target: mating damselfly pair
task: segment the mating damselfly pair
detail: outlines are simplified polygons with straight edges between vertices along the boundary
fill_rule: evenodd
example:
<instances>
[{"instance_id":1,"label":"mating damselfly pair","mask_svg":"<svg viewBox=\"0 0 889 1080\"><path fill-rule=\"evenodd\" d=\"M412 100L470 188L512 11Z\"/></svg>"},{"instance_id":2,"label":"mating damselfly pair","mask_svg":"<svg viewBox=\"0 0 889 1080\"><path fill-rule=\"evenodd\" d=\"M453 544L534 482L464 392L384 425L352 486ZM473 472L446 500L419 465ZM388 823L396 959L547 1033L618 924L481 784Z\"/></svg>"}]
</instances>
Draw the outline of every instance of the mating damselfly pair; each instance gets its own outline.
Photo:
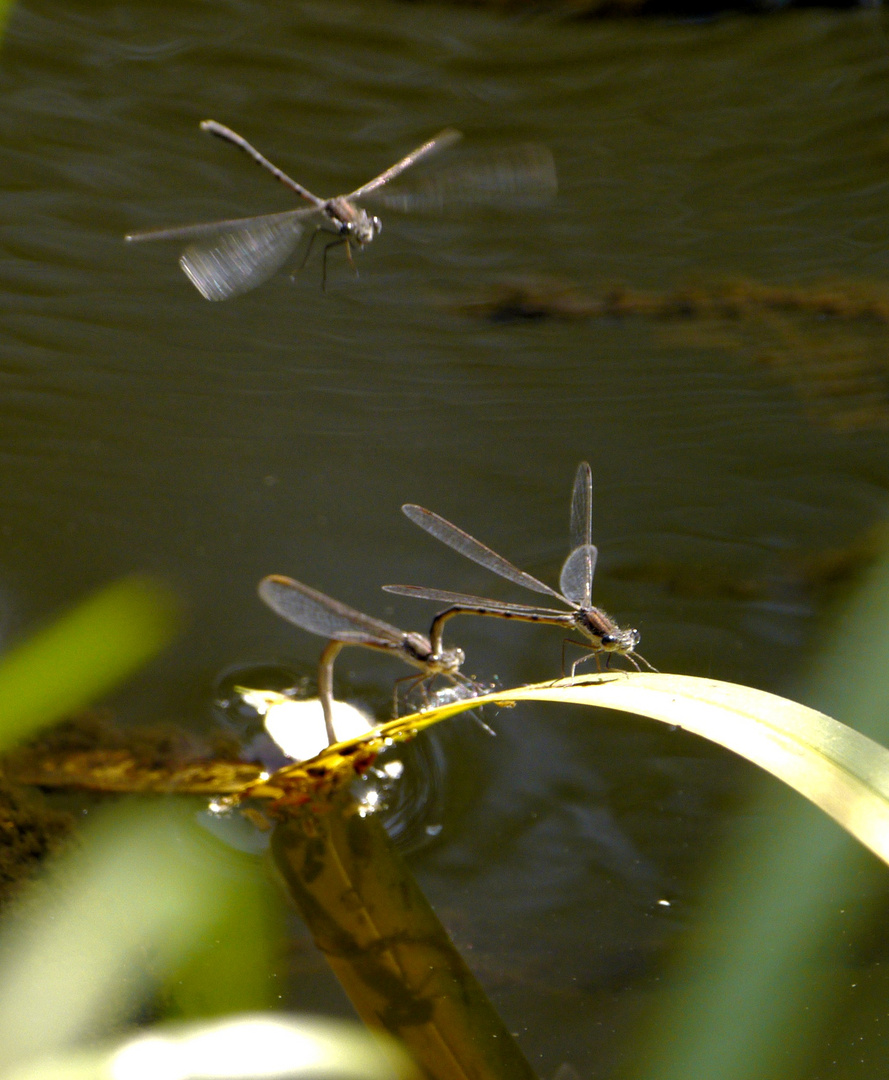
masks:
<instances>
[{"instance_id":1,"label":"mating damselfly pair","mask_svg":"<svg viewBox=\"0 0 889 1080\"><path fill-rule=\"evenodd\" d=\"M477 689L475 682L460 671L466 657L462 649L443 646L444 623L458 614L470 614L552 625L581 634L584 640L568 639L588 651L570 665L571 677L586 658L624 656L639 670L638 660L651 667L636 651L640 636L636 629L621 629L604 611L592 605L592 588L598 553L592 542L592 479L590 466L583 461L576 472L571 505L571 550L561 569L559 592L519 568L440 515L410 503L402 508L410 520L456 551L511 582L560 602L564 609L512 603L459 592L408 585L383 586L386 592L438 602L445 607L433 619L429 636L407 632L358 611L291 578L274 574L261 580L258 594L277 614L303 629L329 639L320 659L318 686L329 742L337 741L333 721L333 663L340 650L349 644L390 653L421 672L412 683L424 686L439 676L472 695ZM393 710L398 713L398 681Z\"/></svg>"},{"instance_id":2,"label":"mating damselfly pair","mask_svg":"<svg viewBox=\"0 0 889 1080\"><path fill-rule=\"evenodd\" d=\"M221 301L243 294L267 280L293 256L306 230L312 230L302 261L305 265L316 238L323 236L322 287L326 285L328 250L341 245L353 270L352 248L362 249L382 231L381 219L359 205L365 201L398 211L440 210L447 205L478 205L525 206L542 202L554 194L557 181L551 153L545 146L530 144L498 149L482 157L443 166L418 178L410 187L391 183L404 173L454 145L463 137L458 130L447 128L350 193L326 199L318 197L271 162L240 135L214 120L203 121L200 128L236 146L310 205L277 213L151 230L127 235L126 241L186 241L179 266L206 300Z\"/></svg>"}]
</instances>

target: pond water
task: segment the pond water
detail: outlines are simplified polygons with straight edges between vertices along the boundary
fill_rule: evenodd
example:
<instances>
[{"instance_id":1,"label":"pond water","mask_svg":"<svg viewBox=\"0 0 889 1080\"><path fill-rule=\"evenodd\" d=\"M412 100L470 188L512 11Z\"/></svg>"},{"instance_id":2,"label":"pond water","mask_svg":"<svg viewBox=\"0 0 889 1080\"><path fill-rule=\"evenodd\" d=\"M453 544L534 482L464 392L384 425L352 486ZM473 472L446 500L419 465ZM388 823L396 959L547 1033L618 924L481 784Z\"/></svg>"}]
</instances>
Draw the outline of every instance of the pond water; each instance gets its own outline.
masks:
<instances>
[{"instance_id":1,"label":"pond water","mask_svg":"<svg viewBox=\"0 0 889 1080\"><path fill-rule=\"evenodd\" d=\"M572 22L398 3L119 3L100 6L34 0L14 9L2 50L3 236L0 583L5 631L12 637L116 574L147 570L173 583L189 607L187 632L115 702L127 723L169 718L207 728L220 672L277 662L310 674L322 643L278 620L256 600L255 583L267 573L285 573L405 628L425 629L434 608L379 592L395 581L529 600L424 535L398 512L414 501L449 517L552 585L567 552L570 485L580 459L593 465L595 541L601 549L594 601L642 634L640 650L658 668L789 691L815 645L829 571L854 563L886 506L889 318L889 47L881 11L809 12L691 22ZM442 837L419 861L423 881L541 1073L570 1059L585 1076L608 1075L677 933L694 922L697 879L751 785L752 771L712 747L642 722L524 709L492 717L497 743L468 723L447 733L447 782L462 798L441 803ZM560 190L551 204L384 218L384 233L356 258L359 278L332 252L326 292L316 263L225 304L205 303L178 269L175 245L125 246L128 231L288 209L291 196L231 148L199 132L205 117L230 125L318 194L351 190L437 131L453 124L477 151L536 141L553 150ZM559 674L559 631L466 618L448 629L469 655L465 670L509 685ZM340 692L385 711L397 665L352 649L338 663ZM316 1007L324 990L294 992L295 1007ZM497 307L504 290L521 303Z\"/></svg>"}]
</instances>

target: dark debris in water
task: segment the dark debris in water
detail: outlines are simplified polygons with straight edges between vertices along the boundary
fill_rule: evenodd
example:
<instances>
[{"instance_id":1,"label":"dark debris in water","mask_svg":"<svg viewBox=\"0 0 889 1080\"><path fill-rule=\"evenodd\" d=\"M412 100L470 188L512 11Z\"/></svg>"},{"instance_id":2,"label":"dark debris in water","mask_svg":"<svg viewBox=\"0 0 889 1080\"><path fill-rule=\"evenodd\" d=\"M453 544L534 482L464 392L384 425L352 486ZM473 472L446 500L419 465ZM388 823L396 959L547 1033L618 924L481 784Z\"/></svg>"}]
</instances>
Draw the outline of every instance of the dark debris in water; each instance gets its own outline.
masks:
<instances>
[{"instance_id":1,"label":"dark debris in water","mask_svg":"<svg viewBox=\"0 0 889 1080\"><path fill-rule=\"evenodd\" d=\"M63 848L72 836L75 818L73 814L50 807L39 794L12 785L0 778L0 904L5 904L17 891L22 884L33 878L45 859Z\"/></svg>"},{"instance_id":2,"label":"dark debris in water","mask_svg":"<svg viewBox=\"0 0 889 1080\"><path fill-rule=\"evenodd\" d=\"M527 279L506 282L490 288L486 296L461 305L462 314L496 323L551 320L572 321L640 319L649 321L658 335L678 347L720 349L742 357L798 394L812 420L838 433L889 427L889 284L842 281L814 285L774 286L746 279L689 286L658 292L611 286L587 293L562 281Z\"/></svg>"},{"instance_id":3,"label":"dark debris in water","mask_svg":"<svg viewBox=\"0 0 889 1080\"><path fill-rule=\"evenodd\" d=\"M66 720L44 731L26 745L27 751L49 753L125 749L147 767L173 767L209 757L238 757L240 741L225 733L216 734L210 739L200 737L173 723L159 723L143 728L125 728L116 723L113 714L107 710L93 709Z\"/></svg>"},{"instance_id":4,"label":"dark debris in water","mask_svg":"<svg viewBox=\"0 0 889 1080\"><path fill-rule=\"evenodd\" d=\"M492 287L483 299L466 303L461 308L462 314L496 323L505 323L545 319L580 320L601 317L605 314L603 305L606 301L581 295L575 287L555 281L537 280L524 280L499 284Z\"/></svg>"},{"instance_id":5,"label":"dark debris in water","mask_svg":"<svg viewBox=\"0 0 889 1080\"><path fill-rule=\"evenodd\" d=\"M889 285L840 282L810 286L773 286L741 279L710 284L689 285L661 292L637 290L621 285L607 286L595 292L585 292L571 284L557 279L527 278L493 285L484 298L463 304L461 310L469 316L496 322L504 322L543 318L564 319L587 319L640 317L661 320L742 319L762 311L797 314L848 321L864 321L889 327Z\"/></svg>"},{"instance_id":6,"label":"dark debris in water","mask_svg":"<svg viewBox=\"0 0 889 1080\"><path fill-rule=\"evenodd\" d=\"M24 883L36 877L46 859L67 847L76 835L77 814L51 806L37 788L115 793L193 793L211 795L227 794L258 778L261 766L237 760L238 744L227 737L207 741L169 723L130 731L114 723L111 714L97 710L77 716L43 732L38 738L3 755L0 779L0 904L6 903Z\"/></svg>"},{"instance_id":7,"label":"dark debris in water","mask_svg":"<svg viewBox=\"0 0 889 1080\"><path fill-rule=\"evenodd\" d=\"M115 724L110 716L100 712L92 712L69 720L47 731L34 741L13 751L4 758L4 772L16 783L49 788L65 787L104 792L226 794L256 780L262 770L258 763L239 760L239 744L226 735L208 741L172 724L161 724L146 728L128 729Z\"/></svg>"}]
</instances>

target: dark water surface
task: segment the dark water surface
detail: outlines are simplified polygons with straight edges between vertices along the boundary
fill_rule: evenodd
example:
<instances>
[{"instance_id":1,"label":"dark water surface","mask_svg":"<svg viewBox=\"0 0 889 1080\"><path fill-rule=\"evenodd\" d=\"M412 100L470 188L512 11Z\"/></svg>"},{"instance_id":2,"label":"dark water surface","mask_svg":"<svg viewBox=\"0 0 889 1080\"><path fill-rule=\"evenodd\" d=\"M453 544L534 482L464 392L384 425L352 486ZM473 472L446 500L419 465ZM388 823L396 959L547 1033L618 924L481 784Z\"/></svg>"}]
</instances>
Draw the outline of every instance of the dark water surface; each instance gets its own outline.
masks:
<instances>
[{"instance_id":1,"label":"dark water surface","mask_svg":"<svg viewBox=\"0 0 889 1080\"><path fill-rule=\"evenodd\" d=\"M798 298L829 280L842 297L889 282L889 44L881 12L809 13L688 23L505 21L479 11L382 3L19 3L2 50L3 235L0 578L4 623L10 635L126 570L154 571L175 584L190 608L190 629L119 701L123 718L208 724L217 673L238 664L286 662L311 671L321 643L277 621L255 598L255 583L267 572L288 573L370 612L421 630L431 610L378 592L384 582L403 581L528 600L419 532L398 513L405 500L434 507L553 584L567 549L569 487L579 459L591 461L595 478L596 602L642 633L641 651L659 668L789 690L812 646L822 601L811 560L860 542L886 505L889 330L879 321L744 310L732 317L553 319L489 323L464 310L508 281L593 295L617 284L661 298L680 289L787 287ZM677 931L695 921L695 878L751 780L751 771L714 749L651 724L526 709L495 716L496 744L468 725L448 737L455 783L475 785L469 817L445 819L444 841L424 859L425 882L541 1072L571 1059L584 1075L607 1075ZM482 210L412 218L386 215L382 236L357 257L360 279L333 253L327 293L316 264L226 304L205 303L177 269L175 246L126 247L122 235L138 229L289 208L289 195L232 149L199 133L204 117L231 125L319 195L350 190L444 126L458 126L477 149L533 140L553 149L560 194L542 211ZM559 632L467 619L449 632L469 653L468 671L509 683L558 675ZM341 688L385 710L393 665L352 649L340 663ZM819 393L806 393L809 358L824 361Z\"/></svg>"}]
</instances>

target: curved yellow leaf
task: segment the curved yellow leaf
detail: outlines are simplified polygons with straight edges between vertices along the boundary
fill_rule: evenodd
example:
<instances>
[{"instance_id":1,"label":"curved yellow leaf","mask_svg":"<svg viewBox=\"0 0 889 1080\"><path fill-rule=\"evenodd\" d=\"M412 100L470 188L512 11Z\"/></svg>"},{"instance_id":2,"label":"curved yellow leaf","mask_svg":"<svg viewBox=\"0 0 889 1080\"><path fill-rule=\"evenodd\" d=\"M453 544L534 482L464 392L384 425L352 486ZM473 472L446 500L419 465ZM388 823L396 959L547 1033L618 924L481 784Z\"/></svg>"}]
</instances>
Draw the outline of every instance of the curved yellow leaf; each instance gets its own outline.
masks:
<instances>
[{"instance_id":1,"label":"curved yellow leaf","mask_svg":"<svg viewBox=\"0 0 889 1080\"><path fill-rule=\"evenodd\" d=\"M827 715L793 701L746 686L697 677L647 673L615 673L584 680L540 684L489 696L484 700L533 700L580 704L630 712L694 732L733 751L781 779L827 813L882 859L889 863L889 750ZM471 702L459 702L465 708L473 707ZM448 716L458 711L449 705ZM420 714L425 722L431 714Z\"/></svg>"},{"instance_id":2,"label":"curved yellow leaf","mask_svg":"<svg viewBox=\"0 0 889 1080\"><path fill-rule=\"evenodd\" d=\"M884 861L889 862L889 750L825 714L776 695L745 686L697 677L652 673L611 672L575 680L560 680L460 700L375 727L367 736L337 743L309 762L287 766L261 785L253 785L245 794L275 798L306 784L315 788L326 779L352 769L390 743L400 741L443 719L486 704L505 706L527 700L586 705L633 713L693 732L736 753L776 776L817 805Z\"/></svg>"}]
</instances>

